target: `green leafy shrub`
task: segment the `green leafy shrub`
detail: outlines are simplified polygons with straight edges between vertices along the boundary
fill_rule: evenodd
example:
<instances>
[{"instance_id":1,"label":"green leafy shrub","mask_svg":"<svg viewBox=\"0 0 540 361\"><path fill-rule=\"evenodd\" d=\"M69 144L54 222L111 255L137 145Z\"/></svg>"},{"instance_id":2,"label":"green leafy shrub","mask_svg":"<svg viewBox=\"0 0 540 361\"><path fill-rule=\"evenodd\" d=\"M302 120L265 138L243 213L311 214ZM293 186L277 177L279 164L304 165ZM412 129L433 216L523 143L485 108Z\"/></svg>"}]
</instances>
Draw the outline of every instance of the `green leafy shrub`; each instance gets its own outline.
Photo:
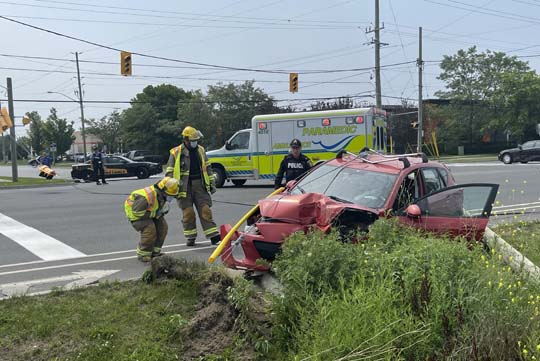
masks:
<instances>
[{"instance_id":1,"label":"green leafy shrub","mask_svg":"<svg viewBox=\"0 0 540 361\"><path fill-rule=\"evenodd\" d=\"M275 342L281 351L279 358L321 360L341 359L438 360L450 358L458 360L517 360L534 357L540 331L538 304L540 297L540 287L520 278L500 262L499 255L486 253L481 246L472 247L467 242L440 238L400 226L394 220L382 220L374 224L365 243L356 245L338 243L336 234L326 235L318 233L303 236L295 235L285 243L282 255L275 262L276 273L283 285L283 295L274 300L275 324Z\"/></svg>"}]
</instances>

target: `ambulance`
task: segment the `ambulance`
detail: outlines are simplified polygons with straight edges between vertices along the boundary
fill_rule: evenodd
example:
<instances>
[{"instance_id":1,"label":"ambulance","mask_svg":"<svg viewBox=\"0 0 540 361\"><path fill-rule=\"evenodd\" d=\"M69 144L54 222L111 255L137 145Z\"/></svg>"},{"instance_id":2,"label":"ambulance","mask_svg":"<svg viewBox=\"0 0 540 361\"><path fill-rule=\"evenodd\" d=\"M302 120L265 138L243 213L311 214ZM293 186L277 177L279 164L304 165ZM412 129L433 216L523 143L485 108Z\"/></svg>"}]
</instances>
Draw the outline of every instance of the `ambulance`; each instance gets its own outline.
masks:
<instances>
[{"instance_id":1,"label":"ambulance","mask_svg":"<svg viewBox=\"0 0 540 361\"><path fill-rule=\"evenodd\" d=\"M252 128L238 131L228 140L222 148L207 152L208 157L216 176L216 185L221 188L227 180L240 187L248 180L274 180L282 160L289 153L289 145L292 139L297 138L302 142L302 153L309 157L314 165L335 157L338 152L343 149L353 153L359 153L362 148L368 147L382 152L386 152L386 135L387 117L386 112L376 108L362 108L311 112L285 113L266 115L258 115L252 118Z\"/></svg>"}]
</instances>

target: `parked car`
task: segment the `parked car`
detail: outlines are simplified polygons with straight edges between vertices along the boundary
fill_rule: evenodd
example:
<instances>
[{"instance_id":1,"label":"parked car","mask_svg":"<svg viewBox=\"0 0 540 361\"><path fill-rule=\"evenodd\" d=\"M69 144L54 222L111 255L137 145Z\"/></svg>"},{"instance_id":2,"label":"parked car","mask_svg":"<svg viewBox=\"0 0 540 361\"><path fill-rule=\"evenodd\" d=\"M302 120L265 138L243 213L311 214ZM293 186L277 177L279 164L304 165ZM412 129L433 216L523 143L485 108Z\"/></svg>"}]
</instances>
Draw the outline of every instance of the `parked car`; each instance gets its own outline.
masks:
<instances>
[{"instance_id":1,"label":"parked car","mask_svg":"<svg viewBox=\"0 0 540 361\"><path fill-rule=\"evenodd\" d=\"M287 236L297 232L306 233L314 229L325 232L336 229L344 242L356 242L357 232L367 232L370 225L381 217L396 217L405 224L425 230L453 236L463 236L470 240L480 240L486 228L499 185L486 183L457 185L449 169L443 164L431 161L423 154L391 157L372 152L368 155L338 154L337 158L319 165L298 181L289 181L285 192L259 201L259 211L249 219L245 230L234 234L231 241L222 252L222 262L230 268L267 271L268 267L257 260L273 261ZM222 225L221 230L222 238L233 229L230 225Z\"/></svg>"},{"instance_id":2,"label":"parked car","mask_svg":"<svg viewBox=\"0 0 540 361\"><path fill-rule=\"evenodd\" d=\"M540 140L532 140L517 146L517 148L507 149L500 152L498 156L499 160L506 164L510 164L516 162L526 163L530 161L540 161Z\"/></svg>"},{"instance_id":3,"label":"parked car","mask_svg":"<svg viewBox=\"0 0 540 361\"><path fill-rule=\"evenodd\" d=\"M127 177L131 177L135 176L141 179L147 178L153 175L160 174L163 170L161 164L148 162L138 162L119 156L106 156L104 162L105 176L106 178ZM91 162L87 161L86 163L72 165L71 175L73 179L79 179L87 181L94 179L94 171Z\"/></svg>"},{"instance_id":4,"label":"parked car","mask_svg":"<svg viewBox=\"0 0 540 361\"><path fill-rule=\"evenodd\" d=\"M158 163L162 164L162 157L158 155L153 155L151 151L147 150L131 150L133 151L129 151L126 155L126 158L128 158L135 161L144 161Z\"/></svg>"}]
</instances>

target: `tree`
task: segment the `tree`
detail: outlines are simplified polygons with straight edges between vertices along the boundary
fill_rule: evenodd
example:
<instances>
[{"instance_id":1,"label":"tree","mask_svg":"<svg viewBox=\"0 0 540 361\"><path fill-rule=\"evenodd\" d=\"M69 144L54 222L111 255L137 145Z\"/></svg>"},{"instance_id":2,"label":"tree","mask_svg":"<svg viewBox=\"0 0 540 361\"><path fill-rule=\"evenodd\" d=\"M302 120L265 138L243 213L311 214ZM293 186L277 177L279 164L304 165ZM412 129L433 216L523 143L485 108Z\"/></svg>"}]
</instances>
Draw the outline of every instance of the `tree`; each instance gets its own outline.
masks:
<instances>
[{"instance_id":1,"label":"tree","mask_svg":"<svg viewBox=\"0 0 540 361\"><path fill-rule=\"evenodd\" d=\"M148 86L143 89L142 93L137 94L133 100L130 108L123 111L120 118L120 131L123 142L128 147L132 149L149 149L157 154L164 155L168 154L169 149L179 144L181 137L181 127L178 120L177 112L179 103L189 102L193 96L191 92L187 92L173 85L162 84L157 86Z\"/></svg>"},{"instance_id":2,"label":"tree","mask_svg":"<svg viewBox=\"0 0 540 361\"><path fill-rule=\"evenodd\" d=\"M51 108L50 113L46 121L43 125L43 133L48 146L55 142L57 149L56 153L60 155L64 154L68 150L69 150L72 144L75 139L74 134L73 122L68 123L66 119L60 118L58 116L55 108Z\"/></svg>"},{"instance_id":3,"label":"tree","mask_svg":"<svg viewBox=\"0 0 540 361\"><path fill-rule=\"evenodd\" d=\"M346 109L350 109L354 107L354 102L352 98L348 97L342 97L332 101L318 101L310 105L311 111L331 110Z\"/></svg>"},{"instance_id":4,"label":"tree","mask_svg":"<svg viewBox=\"0 0 540 361\"><path fill-rule=\"evenodd\" d=\"M35 153L39 154L43 151L44 147L45 137L43 129L43 122L40 115L37 111L33 111L25 114L30 118L31 121L29 126L28 135L30 139L32 148Z\"/></svg>"},{"instance_id":5,"label":"tree","mask_svg":"<svg viewBox=\"0 0 540 361\"><path fill-rule=\"evenodd\" d=\"M86 130L88 134L92 134L98 137L107 148L107 152L116 152L118 148L118 142L120 134L120 127L121 117L119 112L113 111L109 116L105 116L98 120L87 120L88 126L87 130Z\"/></svg>"},{"instance_id":6,"label":"tree","mask_svg":"<svg viewBox=\"0 0 540 361\"><path fill-rule=\"evenodd\" d=\"M489 50L483 53L478 53L476 47L472 47L467 50L460 50L453 56L444 56L440 66L442 71L438 78L446 83L446 90L437 92L436 95L442 98L450 100L451 110L448 120L452 125L447 127L449 136L453 133L459 136L458 143L468 142L471 146L481 140L483 134L498 123L505 115L503 109L505 105L501 103L500 94L512 90L504 88L508 86L506 76L517 77L530 71L528 64L512 56L508 56L501 52L493 52Z\"/></svg>"},{"instance_id":7,"label":"tree","mask_svg":"<svg viewBox=\"0 0 540 361\"><path fill-rule=\"evenodd\" d=\"M208 93L206 98L212 105L213 112L214 116L212 122L202 133L213 136L207 138L205 142L208 146L215 147L223 145L226 139L232 136L238 130L251 127L251 120L255 115L276 113L280 110L275 104L274 99L259 88L254 88L254 81L247 81L239 85L231 83L226 85L220 84L213 86L209 86Z\"/></svg>"}]
</instances>

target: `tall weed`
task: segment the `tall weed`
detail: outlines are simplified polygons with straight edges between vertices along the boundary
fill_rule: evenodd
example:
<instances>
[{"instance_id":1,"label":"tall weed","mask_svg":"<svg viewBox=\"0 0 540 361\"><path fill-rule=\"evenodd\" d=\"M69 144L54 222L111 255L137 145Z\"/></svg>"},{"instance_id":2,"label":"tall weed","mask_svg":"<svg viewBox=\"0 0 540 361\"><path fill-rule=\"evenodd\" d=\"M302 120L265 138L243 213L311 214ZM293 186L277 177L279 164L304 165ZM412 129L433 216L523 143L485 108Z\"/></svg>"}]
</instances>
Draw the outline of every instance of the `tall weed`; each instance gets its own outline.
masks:
<instances>
[{"instance_id":1,"label":"tall weed","mask_svg":"<svg viewBox=\"0 0 540 361\"><path fill-rule=\"evenodd\" d=\"M283 285L283 295L274 301L276 343L281 352L280 358L320 360L344 359L429 360L451 359L460 360L518 360L533 356L538 340L534 337L540 334L537 303L540 299L540 287L521 279L501 263L499 255L485 252L481 246L472 247L467 242L440 238L399 226L394 220L380 220L372 226L368 238L363 244L353 245L339 243L335 234L327 235L316 233L305 236L295 235L285 243L283 252L274 265L276 273Z\"/></svg>"}]
</instances>

